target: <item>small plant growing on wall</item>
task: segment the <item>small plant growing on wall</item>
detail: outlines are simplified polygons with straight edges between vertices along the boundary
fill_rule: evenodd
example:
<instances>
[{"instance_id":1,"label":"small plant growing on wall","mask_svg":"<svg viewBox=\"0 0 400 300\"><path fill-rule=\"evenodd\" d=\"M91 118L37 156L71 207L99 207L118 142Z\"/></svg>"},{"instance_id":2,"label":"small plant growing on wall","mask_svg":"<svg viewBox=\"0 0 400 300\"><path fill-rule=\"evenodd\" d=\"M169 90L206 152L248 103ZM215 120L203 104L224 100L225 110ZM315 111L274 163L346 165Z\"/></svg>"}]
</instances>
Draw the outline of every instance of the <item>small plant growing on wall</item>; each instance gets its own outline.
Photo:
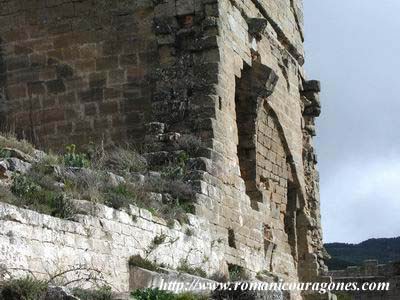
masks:
<instances>
[{"instance_id":1,"label":"small plant growing on wall","mask_svg":"<svg viewBox=\"0 0 400 300\"><path fill-rule=\"evenodd\" d=\"M82 153L77 153L76 151L76 147L75 143L70 145L66 146L66 152L63 157L64 164L69 167L84 168L89 167L90 162L89 161L86 154Z\"/></svg>"},{"instance_id":2,"label":"small plant growing on wall","mask_svg":"<svg viewBox=\"0 0 400 300\"><path fill-rule=\"evenodd\" d=\"M180 263L179 268L178 266L177 271L184 273L190 274L196 276L203 277L201 278L205 278L207 277L207 273L200 267L196 267L190 266L186 260L182 260Z\"/></svg>"},{"instance_id":3,"label":"small plant growing on wall","mask_svg":"<svg viewBox=\"0 0 400 300\"><path fill-rule=\"evenodd\" d=\"M159 265L155 262L153 262L148 259L143 258L139 255L133 255L135 256L131 256L128 263L129 263L129 266L137 267L145 269L152 271L158 272L159 270Z\"/></svg>"},{"instance_id":4,"label":"small plant growing on wall","mask_svg":"<svg viewBox=\"0 0 400 300\"><path fill-rule=\"evenodd\" d=\"M194 235L194 230L189 228L187 228L186 227L185 234L190 237Z\"/></svg>"},{"instance_id":5,"label":"small plant growing on wall","mask_svg":"<svg viewBox=\"0 0 400 300\"><path fill-rule=\"evenodd\" d=\"M249 277L244 268L241 266L230 264L228 264L229 277L230 281L239 281L248 280L249 278Z\"/></svg>"},{"instance_id":6,"label":"small plant growing on wall","mask_svg":"<svg viewBox=\"0 0 400 300\"><path fill-rule=\"evenodd\" d=\"M156 236L155 236L152 242L152 246L156 247L162 244L166 241L167 236L165 234L161 234Z\"/></svg>"},{"instance_id":7,"label":"small plant growing on wall","mask_svg":"<svg viewBox=\"0 0 400 300\"><path fill-rule=\"evenodd\" d=\"M187 163L189 159L189 155L185 151L181 151L178 155L175 162L169 165L162 170L162 176L169 179L174 180L180 179L181 180L185 177L187 170Z\"/></svg>"}]
</instances>

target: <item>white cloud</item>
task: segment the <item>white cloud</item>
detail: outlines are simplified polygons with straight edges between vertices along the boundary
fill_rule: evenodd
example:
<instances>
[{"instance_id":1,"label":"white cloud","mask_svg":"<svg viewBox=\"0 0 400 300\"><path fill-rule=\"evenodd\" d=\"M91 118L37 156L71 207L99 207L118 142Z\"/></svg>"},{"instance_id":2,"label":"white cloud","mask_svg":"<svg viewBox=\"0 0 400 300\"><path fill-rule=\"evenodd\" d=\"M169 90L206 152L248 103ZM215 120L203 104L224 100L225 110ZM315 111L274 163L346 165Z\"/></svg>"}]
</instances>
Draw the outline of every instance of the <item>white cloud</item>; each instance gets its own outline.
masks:
<instances>
[{"instance_id":1,"label":"white cloud","mask_svg":"<svg viewBox=\"0 0 400 300\"><path fill-rule=\"evenodd\" d=\"M370 238L400 236L400 196L399 192L400 182L400 157L389 156L378 160L360 161L354 160L350 163L344 163L333 170L332 174L325 174L321 181L321 195L323 222L326 242L358 242Z\"/></svg>"}]
</instances>

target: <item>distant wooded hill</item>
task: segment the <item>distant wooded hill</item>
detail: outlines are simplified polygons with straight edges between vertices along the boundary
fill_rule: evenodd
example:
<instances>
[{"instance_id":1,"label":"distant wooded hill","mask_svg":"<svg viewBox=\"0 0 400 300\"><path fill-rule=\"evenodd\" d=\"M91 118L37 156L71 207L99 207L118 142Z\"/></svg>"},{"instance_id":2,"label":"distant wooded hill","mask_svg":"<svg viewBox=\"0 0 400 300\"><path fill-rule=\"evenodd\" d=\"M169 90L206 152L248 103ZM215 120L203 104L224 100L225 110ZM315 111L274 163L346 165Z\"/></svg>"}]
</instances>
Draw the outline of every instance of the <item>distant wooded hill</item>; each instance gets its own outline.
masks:
<instances>
[{"instance_id":1,"label":"distant wooded hill","mask_svg":"<svg viewBox=\"0 0 400 300\"><path fill-rule=\"evenodd\" d=\"M400 261L400 237L395 238L389 238L371 239L357 244L335 243L329 243L325 244L325 248L332 257L332 259L326 262L330 270L337 270L344 269L348 266L354 266L361 265L364 260L373 259L377 259L379 263L387 263L391 261Z\"/></svg>"}]
</instances>

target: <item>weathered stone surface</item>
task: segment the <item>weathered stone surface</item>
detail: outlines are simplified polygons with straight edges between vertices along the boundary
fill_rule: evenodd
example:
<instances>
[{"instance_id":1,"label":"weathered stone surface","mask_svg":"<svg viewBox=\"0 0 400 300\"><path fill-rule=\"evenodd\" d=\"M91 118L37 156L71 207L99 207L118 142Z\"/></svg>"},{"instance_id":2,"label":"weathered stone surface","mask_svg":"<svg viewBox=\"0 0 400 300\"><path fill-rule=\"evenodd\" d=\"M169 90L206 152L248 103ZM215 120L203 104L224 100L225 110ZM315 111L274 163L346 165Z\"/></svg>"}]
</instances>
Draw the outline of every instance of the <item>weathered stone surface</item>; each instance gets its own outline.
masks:
<instances>
[{"instance_id":1,"label":"weathered stone surface","mask_svg":"<svg viewBox=\"0 0 400 300\"><path fill-rule=\"evenodd\" d=\"M215 0L113 1L66 1L53 7L42 1L24 8L24 19L20 17L18 0L11 0L0 8L0 67L1 121L44 148L63 149L69 142L81 145L101 140L105 145L134 142L154 147L153 153L145 155L151 165L173 162L179 153L171 151L171 144L178 143L183 135L192 135L206 144L201 153L190 158L191 181L196 191L196 227L200 228L193 238L189 238L176 228L172 230L148 211L131 207L130 213L140 216L136 225L128 214L96 205L96 216L79 216L78 222L69 223L22 211L21 215L28 228L11 227L21 239L12 239L0 232L3 248L0 254L12 265L24 266L39 273L43 271L39 263L50 266L54 257L44 250L43 243L52 244L53 253L66 254L70 260L96 261L111 273L110 277L119 287L127 289L128 281L127 259L131 254L144 253L156 234L166 233L171 239L180 238L174 245L164 246L156 253L161 261L176 267L181 259L188 255L191 263L204 266L208 273L219 272L227 274L230 265L241 266L254 277L258 272L269 271L284 279L297 280L315 280L325 268L320 221L318 179L315 150L312 141L315 131L315 118L321 113L320 84L316 81L306 81L304 67L302 0L297 0ZM51 228L44 232L37 228L40 222ZM77 176L83 170L69 170L70 176ZM190 247L197 249L197 257L188 254ZM209 262L201 261L202 256L209 256ZM35 234L36 239L30 239L27 232ZM300 299L300 294L294 294L292 299ZM121 181L115 176L115 184Z\"/></svg>"},{"instance_id":2,"label":"weathered stone surface","mask_svg":"<svg viewBox=\"0 0 400 300\"><path fill-rule=\"evenodd\" d=\"M23 174L27 173L31 168L32 166L32 164L17 158L12 157L7 159L8 167L9 165L8 169L13 172L17 172Z\"/></svg>"},{"instance_id":3,"label":"weathered stone surface","mask_svg":"<svg viewBox=\"0 0 400 300\"><path fill-rule=\"evenodd\" d=\"M148 211L131 206L128 212L115 210L108 207L87 201L78 200L73 202L78 211L86 214L77 216L75 221L69 221L51 217L0 202L0 238L2 247L0 253L0 261L4 262L6 268L18 267L31 270L37 276L45 276L47 271L53 272L70 269L76 266L101 269L104 279L116 289L126 291L128 290L130 278L128 264L129 257L136 254L143 255L151 247L153 239L162 234L166 236L166 243L158 246L152 252L148 258L176 269L183 260L187 260L188 264L200 267L210 274L218 267L219 261L223 256L223 249L214 247L213 240L208 231L209 225L208 220L191 215L191 224L199 224L191 237L187 237L185 231L187 227L194 229L192 225L168 227L165 221L155 217ZM54 255L63 254L63 260L54 262ZM205 263L203 256L196 255L199 251L210 259Z\"/></svg>"},{"instance_id":4,"label":"weathered stone surface","mask_svg":"<svg viewBox=\"0 0 400 300\"><path fill-rule=\"evenodd\" d=\"M249 28L249 33L253 36L258 40L260 40L265 33L265 32L267 28L268 22L266 19L262 18L251 18L247 21Z\"/></svg>"},{"instance_id":5,"label":"weathered stone surface","mask_svg":"<svg viewBox=\"0 0 400 300\"><path fill-rule=\"evenodd\" d=\"M8 148L7 147L3 148L3 151L7 151L12 158L16 158L25 162L32 163L34 159L31 156L26 154L20 150L12 148Z\"/></svg>"},{"instance_id":6,"label":"weathered stone surface","mask_svg":"<svg viewBox=\"0 0 400 300\"><path fill-rule=\"evenodd\" d=\"M11 178L12 174L12 172L8 169L10 169L10 165L6 160L2 160L1 162L0 160L0 178L5 179Z\"/></svg>"},{"instance_id":7,"label":"weathered stone surface","mask_svg":"<svg viewBox=\"0 0 400 300\"><path fill-rule=\"evenodd\" d=\"M108 183L112 186L116 187L122 184L125 184L126 182L126 180L121 176L119 176L111 172L107 172L108 178Z\"/></svg>"},{"instance_id":8,"label":"weathered stone surface","mask_svg":"<svg viewBox=\"0 0 400 300\"><path fill-rule=\"evenodd\" d=\"M189 286L195 282L198 288L194 292L199 294L202 293L208 294L213 291L209 287L217 286L218 283L215 281L188 274L183 272L179 272L165 268L161 268L159 272L150 271L145 269L134 266L130 268L130 288L131 290L147 288L157 288L167 290L173 290L173 288L169 287L168 283L174 282L182 284L185 286Z\"/></svg>"},{"instance_id":9,"label":"weathered stone surface","mask_svg":"<svg viewBox=\"0 0 400 300\"><path fill-rule=\"evenodd\" d=\"M321 90L321 85L320 81L316 80L308 80L303 82L303 91L308 92L314 92L319 93Z\"/></svg>"}]
</instances>

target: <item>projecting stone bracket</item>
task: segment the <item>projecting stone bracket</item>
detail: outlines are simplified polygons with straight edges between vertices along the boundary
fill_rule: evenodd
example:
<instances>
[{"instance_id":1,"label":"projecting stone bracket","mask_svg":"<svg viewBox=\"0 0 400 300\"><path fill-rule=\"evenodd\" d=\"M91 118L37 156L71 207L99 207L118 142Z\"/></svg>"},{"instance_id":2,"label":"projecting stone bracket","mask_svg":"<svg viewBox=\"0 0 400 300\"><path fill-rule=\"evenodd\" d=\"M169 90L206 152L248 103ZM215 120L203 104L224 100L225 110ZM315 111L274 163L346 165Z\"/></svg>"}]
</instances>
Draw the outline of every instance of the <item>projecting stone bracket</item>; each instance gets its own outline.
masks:
<instances>
[{"instance_id":1,"label":"projecting stone bracket","mask_svg":"<svg viewBox=\"0 0 400 300\"><path fill-rule=\"evenodd\" d=\"M310 80L308 81L303 81L303 88L301 92L301 94L305 99L304 103L305 101L304 115L307 116L314 117L318 117L321 113L321 107L320 96L321 86L319 81L315 80Z\"/></svg>"},{"instance_id":2,"label":"projecting stone bracket","mask_svg":"<svg viewBox=\"0 0 400 300\"><path fill-rule=\"evenodd\" d=\"M257 41L261 40L262 36L265 34L268 23L267 19L263 18L249 18L247 21L249 34L254 37Z\"/></svg>"},{"instance_id":3,"label":"projecting stone bracket","mask_svg":"<svg viewBox=\"0 0 400 300\"><path fill-rule=\"evenodd\" d=\"M251 85L250 89L259 97L267 97L271 95L274 91L279 78L275 72L275 71L265 65L261 64L260 62L254 61L251 68L251 76L249 84Z\"/></svg>"}]
</instances>

